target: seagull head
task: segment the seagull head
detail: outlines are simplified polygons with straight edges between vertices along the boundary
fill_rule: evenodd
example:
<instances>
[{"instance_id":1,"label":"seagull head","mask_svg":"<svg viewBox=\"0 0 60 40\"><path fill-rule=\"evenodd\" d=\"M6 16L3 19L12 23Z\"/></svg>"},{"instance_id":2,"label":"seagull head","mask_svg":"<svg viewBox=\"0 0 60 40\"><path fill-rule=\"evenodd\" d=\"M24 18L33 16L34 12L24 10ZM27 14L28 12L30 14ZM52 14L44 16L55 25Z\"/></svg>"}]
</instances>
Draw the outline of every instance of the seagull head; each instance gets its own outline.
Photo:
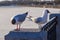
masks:
<instances>
[{"instance_id":1,"label":"seagull head","mask_svg":"<svg viewBox=\"0 0 60 40\"><path fill-rule=\"evenodd\" d=\"M16 20L14 19L12 19L11 23L14 24L16 23Z\"/></svg>"},{"instance_id":2,"label":"seagull head","mask_svg":"<svg viewBox=\"0 0 60 40\"><path fill-rule=\"evenodd\" d=\"M27 15L28 15L28 12L24 13Z\"/></svg>"},{"instance_id":3,"label":"seagull head","mask_svg":"<svg viewBox=\"0 0 60 40\"><path fill-rule=\"evenodd\" d=\"M45 11L48 13L50 13L49 10L46 9Z\"/></svg>"}]
</instances>

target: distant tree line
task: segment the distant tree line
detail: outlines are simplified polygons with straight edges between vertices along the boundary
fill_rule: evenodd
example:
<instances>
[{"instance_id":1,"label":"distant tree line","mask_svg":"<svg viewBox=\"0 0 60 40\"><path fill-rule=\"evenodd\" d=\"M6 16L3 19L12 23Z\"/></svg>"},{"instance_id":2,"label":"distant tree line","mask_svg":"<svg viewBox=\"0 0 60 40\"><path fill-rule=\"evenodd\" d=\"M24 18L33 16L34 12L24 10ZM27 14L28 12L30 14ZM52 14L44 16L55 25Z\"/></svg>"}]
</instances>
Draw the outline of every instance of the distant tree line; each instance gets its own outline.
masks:
<instances>
[{"instance_id":1,"label":"distant tree line","mask_svg":"<svg viewBox=\"0 0 60 40\"><path fill-rule=\"evenodd\" d=\"M0 1L0 6L5 6L16 5L24 5L35 6L33 5L37 6L38 4L38 6L43 5L60 5L60 1L44 1L40 2L34 1L2 1L1 3Z\"/></svg>"}]
</instances>

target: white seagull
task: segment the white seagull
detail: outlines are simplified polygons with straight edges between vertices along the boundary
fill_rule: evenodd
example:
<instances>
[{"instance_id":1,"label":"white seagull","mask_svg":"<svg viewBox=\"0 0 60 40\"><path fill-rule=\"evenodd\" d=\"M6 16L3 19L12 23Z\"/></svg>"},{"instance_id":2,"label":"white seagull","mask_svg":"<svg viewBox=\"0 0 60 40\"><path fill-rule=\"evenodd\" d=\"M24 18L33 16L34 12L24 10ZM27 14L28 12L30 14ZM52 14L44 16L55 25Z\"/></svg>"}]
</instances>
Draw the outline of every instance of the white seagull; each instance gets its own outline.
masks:
<instances>
[{"instance_id":1,"label":"white seagull","mask_svg":"<svg viewBox=\"0 0 60 40\"><path fill-rule=\"evenodd\" d=\"M11 18L11 22L13 25L17 25L17 28L15 29L20 30L20 28L21 24L25 21L26 17L28 14L28 12L27 12L23 14L19 14Z\"/></svg>"},{"instance_id":2,"label":"white seagull","mask_svg":"<svg viewBox=\"0 0 60 40\"><path fill-rule=\"evenodd\" d=\"M29 20L34 22L38 24L40 29L41 29L41 26L43 25L40 25L46 23L47 22L48 14L49 12L50 14L49 10L46 9L44 12L44 13L43 17L35 17L35 18L31 16L27 17Z\"/></svg>"}]
</instances>

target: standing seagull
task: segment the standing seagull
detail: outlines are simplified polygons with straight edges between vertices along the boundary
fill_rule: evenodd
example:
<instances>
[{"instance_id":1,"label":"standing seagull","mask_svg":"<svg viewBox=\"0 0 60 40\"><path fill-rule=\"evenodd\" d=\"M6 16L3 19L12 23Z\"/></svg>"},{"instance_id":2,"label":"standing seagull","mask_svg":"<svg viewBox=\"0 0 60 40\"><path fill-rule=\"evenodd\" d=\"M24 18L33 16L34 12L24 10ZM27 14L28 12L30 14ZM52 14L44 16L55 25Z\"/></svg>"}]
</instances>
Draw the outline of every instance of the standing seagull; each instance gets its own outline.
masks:
<instances>
[{"instance_id":1,"label":"standing seagull","mask_svg":"<svg viewBox=\"0 0 60 40\"><path fill-rule=\"evenodd\" d=\"M23 14L19 14L11 18L11 22L13 25L17 25L17 30L21 30L20 29L21 24L25 21L26 17L28 14L28 12L27 12Z\"/></svg>"},{"instance_id":2,"label":"standing seagull","mask_svg":"<svg viewBox=\"0 0 60 40\"><path fill-rule=\"evenodd\" d=\"M46 9L44 12L44 13L43 17L39 17L35 18L31 16L27 17L29 20L34 22L38 24L40 28L40 30L42 25L40 24L43 24L47 22L48 14L49 13L51 13Z\"/></svg>"}]
</instances>

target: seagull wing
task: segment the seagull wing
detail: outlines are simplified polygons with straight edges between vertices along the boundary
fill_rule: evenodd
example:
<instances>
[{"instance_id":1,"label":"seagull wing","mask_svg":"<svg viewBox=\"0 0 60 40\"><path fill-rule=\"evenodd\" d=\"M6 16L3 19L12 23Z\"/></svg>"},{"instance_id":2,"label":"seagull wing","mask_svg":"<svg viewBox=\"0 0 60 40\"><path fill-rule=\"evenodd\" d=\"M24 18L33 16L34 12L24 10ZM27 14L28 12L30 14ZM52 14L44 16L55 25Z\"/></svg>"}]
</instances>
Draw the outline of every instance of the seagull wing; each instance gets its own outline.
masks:
<instances>
[{"instance_id":1,"label":"seagull wing","mask_svg":"<svg viewBox=\"0 0 60 40\"><path fill-rule=\"evenodd\" d=\"M39 17L35 19L35 22L38 23L42 22L42 17Z\"/></svg>"},{"instance_id":2,"label":"seagull wing","mask_svg":"<svg viewBox=\"0 0 60 40\"><path fill-rule=\"evenodd\" d=\"M20 15L16 15L15 18L17 21L22 22L24 21L27 15L28 14L18 14Z\"/></svg>"}]
</instances>

